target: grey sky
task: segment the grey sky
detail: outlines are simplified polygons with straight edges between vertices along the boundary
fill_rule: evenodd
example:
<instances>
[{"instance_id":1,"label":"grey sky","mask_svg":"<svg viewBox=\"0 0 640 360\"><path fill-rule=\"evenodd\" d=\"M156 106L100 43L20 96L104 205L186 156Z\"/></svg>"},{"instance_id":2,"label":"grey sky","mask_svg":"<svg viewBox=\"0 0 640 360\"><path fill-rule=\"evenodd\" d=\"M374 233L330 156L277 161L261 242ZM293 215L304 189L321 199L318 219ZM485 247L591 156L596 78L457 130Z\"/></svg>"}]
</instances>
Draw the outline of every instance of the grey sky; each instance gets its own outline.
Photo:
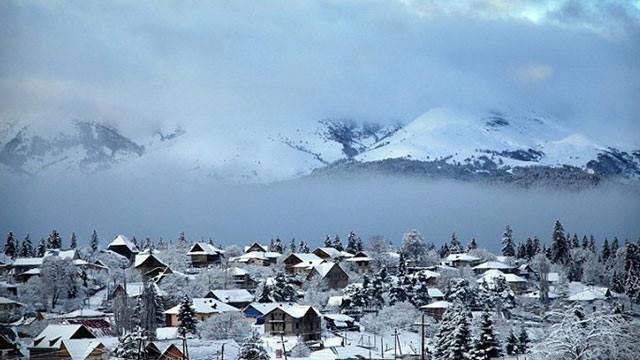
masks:
<instances>
[{"instance_id":1,"label":"grey sky","mask_svg":"<svg viewBox=\"0 0 640 360\"><path fill-rule=\"evenodd\" d=\"M148 133L160 126L171 127L176 125L205 134L225 133L242 136L241 128L262 129L293 126L331 116L381 121L408 121L435 106L468 106L488 108L516 107L548 112L602 139L637 146L640 81L639 1L442 1L408 1L218 2L207 5L179 2L8 1L0 5L0 115L3 120L28 121L55 129L59 123L74 118L116 123L127 134Z\"/></svg>"}]
</instances>

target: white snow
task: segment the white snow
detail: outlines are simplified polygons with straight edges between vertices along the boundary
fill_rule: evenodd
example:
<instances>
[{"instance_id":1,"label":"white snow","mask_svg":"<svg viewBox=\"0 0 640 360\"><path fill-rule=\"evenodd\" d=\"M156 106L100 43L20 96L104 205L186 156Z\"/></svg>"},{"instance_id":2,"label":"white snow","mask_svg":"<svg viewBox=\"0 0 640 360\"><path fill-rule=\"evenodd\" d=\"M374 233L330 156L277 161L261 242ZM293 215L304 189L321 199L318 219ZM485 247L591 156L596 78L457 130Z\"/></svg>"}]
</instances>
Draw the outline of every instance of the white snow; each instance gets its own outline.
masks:
<instances>
[{"instance_id":1,"label":"white snow","mask_svg":"<svg viewBox=\"0 0 640 360\"><path fill-rule=\"evenodd\" d=\"M193 305L192 307L195 313L202 314L222 313L224 312L241 311L234 307L212 298L192 298ZM181 304L179 304L165 311L165 314L178 314Z\"/></svg>"}]
</instances>

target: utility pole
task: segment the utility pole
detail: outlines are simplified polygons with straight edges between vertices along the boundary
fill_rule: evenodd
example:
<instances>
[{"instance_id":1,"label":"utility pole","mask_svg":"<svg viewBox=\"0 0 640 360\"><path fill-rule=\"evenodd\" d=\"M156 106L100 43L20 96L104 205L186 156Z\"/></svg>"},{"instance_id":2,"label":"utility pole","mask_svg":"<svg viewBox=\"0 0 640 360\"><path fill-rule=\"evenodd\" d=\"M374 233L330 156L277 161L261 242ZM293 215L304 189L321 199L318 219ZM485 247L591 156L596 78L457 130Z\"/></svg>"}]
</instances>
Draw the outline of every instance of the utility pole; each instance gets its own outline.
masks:
<instances>
[{"instance_id":1,"label":"utility pole","mask_svg":"<svg viewBox=\"0 0 640 360\"><path fill-rule=\"evenodd\" d=\"M226 344L227 343L222 343L221 354L221 359L219 360L224 360L224 347Z\"/></svg>"},{"instance_id":2,"label":"utility pole","mask_svg":"<svg viewBox=\"0 0 640 360\"><path fill-rule=\"evenodd\" d=\"M287 360L286 350L285 345L284 345L286 341L284 340L283 335L281 332L281 339L280 343L282 344L282 348L284 359L285 360Z\"/></svg>"},{"instance_id":3,"label":"utility pole","mask_svg":"<svg viewBox=\"0 0 640 360\"><path fill-rule=\"evenodd\" d=\"M426 314L422 313L421 323L416 323L413 325L417 326L421 326L421 351L420 358L421 360L425 360L425 324L425 315Z\"/></svg>"}]
</instances>

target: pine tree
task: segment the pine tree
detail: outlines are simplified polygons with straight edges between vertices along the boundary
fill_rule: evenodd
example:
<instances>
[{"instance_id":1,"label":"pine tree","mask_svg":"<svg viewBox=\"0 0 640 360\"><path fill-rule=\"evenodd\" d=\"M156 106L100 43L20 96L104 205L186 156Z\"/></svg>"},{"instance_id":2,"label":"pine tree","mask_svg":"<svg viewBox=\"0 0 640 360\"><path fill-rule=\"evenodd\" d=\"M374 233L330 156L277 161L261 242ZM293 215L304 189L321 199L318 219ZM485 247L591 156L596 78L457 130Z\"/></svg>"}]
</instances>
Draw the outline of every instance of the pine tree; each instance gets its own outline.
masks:
<instances>
[{"instance_id":1,"label":"pine tree","mask_svg":"<svg viewBox=\"0 0 640 360\"><path fill-rule=\"evenodd\" d=\"M301 253L309 253L310 251L309 247L308 246L304 240L301 240L299 244L298 251Z\"/></svg>"},{"instance_id":2,"label":"pine tree","mask_svg":"<svg viewBox=\"0 0 640 360\"><path fill-rule=\"evenodd\" d=\"M289 248L291 253L296 253L297 251L295 238L292 238L290 242Z\"/></svg>"},{"instance_id":3,"label":"pine tree","mask_svg":"<svg viewBox=\"0 0 640 360\"><path fill-rule=\"evenodd\" d=\"M178 319L179 323L178 330L182 337L189 333L196 334L196 328L197 320L192 306L192 302L189 296L185 294L181 303L178 314Z\"/></svg>"},{"instance_id":4,"label":"pine tree","mask_svg":"<svg viewBox=\"0 0 640 360\"><path fill-rule=\"evenodd\" d=\"M574 233L574 234L571 241L572 247L573 248L579 248L580 246L580 245L577 233Z\"/></svg>"},{"instance_id":5,"label":"pine tree","mask_svg":"<svg viewBox=\"0 0 640 360\"><path fill-rule=\"evenodd\" d=\"M517 248L517 251L516 258L521 259L525 259L527 256L525 243L520 243Z\"/></svg>"},{"instance_id":6,"label":"pine tree","mask_svg":"<svg viewBox=\"0 0 640 360\"><path fill-rule=\"evenodd\" d=\"M518 339L518 343L517 352L519 354L526 354L529 348L529 342L530 342L528 334L525 327L521 325L520 332Z\"/></svg>"},{"instance_id":7,"label":"pine tree","mask_svg":"<svg viewBox=\"0 0 640 360\"><path fill-rule=\"evenodd\" d=\"M459 302L455 302L445 311L436 335L435 344L435 359L460 360L466 360L471 350L469 323L470 314L464 305Z\"/></svg>"},{"instance_id":8,"label":"pine tree","mask_svg":"<svg viewBox=\"0 0 640 360\"><path fill-rule=\"evenodd\" d=\"M605 238L602 245L601 256L603 262L605 262L609 259L610 255L610 250L609 243L607 238Z\"/></svg>"},{"instance_id":9,"label":"pine tree","mask_svg":"<svg viewBox=\"0 0 640 360\"><path fill-rule=\"evenodd\" d=\"M481 360L486 360L500 357L502 352L500 344L494 331L494 323L487 308L481 315L480 332L476 349L476 359Z\"/></svg>"},{"instance_id":10,"label":"pine tree","mask_svg":"<svg viewBox=\"0 0 640 360\"><path fill-rule=\"evenodd\" d=\"M45 239L43 238L41 238L36 251L36 256L38 257L42 257L44 256L46 252L46 248Z\"/></svg>"},{"instance_id":11,"label":"pine tree","mask_svg":"<svg viewBox=\"0 0 640 360\"><path fill-rule=\"evenodd\" d=\"M640 246L630 242L626 244L625 271L625 279L624 284L625 292L629 297L630 301L633 303L640 303Z\"/></svg>"},{"instance_id":12,"label":"pine tree","mask_svg":"<svg viewBox=\"0 0 640 360\"><path fill-rule=\"evenodd\" d=\"M118 338L118 343L115 349L113 354L118 358L123 359L139 359L140 355L138 349L138 345L134 333L127 333Z\"/></svg>"},{"instance_id":13,"label":"pine tree","mask_svg":"<svg viewBox=\"0 0 640 360\"><path fill-rule=\"evenodd\" d=\"M477 243L475 238L472 238L470 242L467 247L467 251L473 250L478 248Z\"/></svg>"},{"instance_id":14,"label":"pine tree","mask_svg":"<svg viewBox=\"0 0 640 360\"><path fill-rule=\"evenodd\" d=\"M91 236L90 243L91 252L95 254L98 250L99 245L99 241L97 233L95 229L94 229Z\"/></svg>"},{"instance_id":15,"label":"pine tree","mask_svg":"<svg viewBox=\"0 0 640 360\"><path fill-rule=\"evenodd\" d=\"M588 239L586 235L584 235L582 239L581 245L583 249L583 250L587 250L589 245L589 243Z\"/></svg>"},{"instance_id":16,"label":"pine tree","mask_svg":"<svg viewBox=\"0 0 640 360\"><path fill-rule=\"evenodd\" d=\"M27 234L24 239L21 246L19 254L20 257L31 257L35 256L35 252L30 239L30 236Z\"/></svg>"},{"instance_id":17,"label":"pine tree","mask_svg":"<svg viewBox=\"0 0 640 360\"><path fill-rule=\"evenodd\" d=\"M13 233L9 232L7 236L7 237L4 248L4 252L6 256L12 259L15 259L18 253L17 245L16 244L16 240Z\"/></svg>"},{"instance_id":18,"label":"pine tree","mask_svg":"<svg viewBox=\"0 0 640 360\"><path fill-rule=\"evenodd\" d=\"M282 302L295 302L297 299L297 292L293 287L287 280L283 273L278 273L275 278L275 282L273 287L272 296L275 301Z\"/></svg>"},{"instance_id":19,"label":"pine tree","mask_svg":"<svg viewBox=\"0 0 640 360\"><path fill-rule=\"evenodd\" d=\"M236 360L270 360L270 356L264 347L262 340L259 334L254 330L242 343Z\"/></svg>"},{"instance_id":20,"label":"pine tree","mask_svg":"<svg viewBox=\"0 0 640 360\"><path fill-rule=\"evenodd\" d=\"M533 246L531 258L535 257L542 249L540 245L540 241L539 240L535 235L533 241Z\"/></svg>"},{"instance_id":21,"label":"pine tree","mask_svg":"<svg viewBox=\"0 0 640 360\"><path fill-rule=\"evenodd\" d=\"M514 333L512 328L509 333L509 334L507 338L506 351L507 355L515 355L519 353L519 343L518 339Z\"/></svg>"},{"instance_id":22,"label":"pine tree","mask_svg":"<svg viewBox=\"0 0 640 360\"><path fill-rule=\"evenodd\" d=\"M502 249L501 251L503 256L507 256L511 257L515 256L515 250L513 242L513 234L512 230L508 224L505 228L505 232L503 233L502 240Z\"/></svg>"},{"instance_id":23,"label":"pine tree","mask_svg":"<svg viewBox=\"0 0 640 360\"><path fill-rule=\"evenodd\" d=\"M406 275L406 262L405 257L403 252L400 252L398 266L398 272L399 276L403 276Z\"/></svg>"},{"instance_id":24,"label":"pine tree","mask_svg":"<svg viewBox=\"0 0 640 360\"><path fill-rule=\"evenodd\" d=\"M47 248L50 249L60 249L62 246L62 240L58 232L54 229L50 235L49 236L47 242Z\"/></svg>"},{"instance_id":25,"label":"pine tree","mask_svg":"<svg viewBox=\"0 0 640 360\"><path fill-rule=\"evenodd\" d=\"M354 254L358 252L357 245L357 240L356 242L357 237L355 233L356 232L351 231L348 236L347 241L347 245L345 249L348 252Z\"/></svg>"},{"instance_id":26,"label":"pine tree","mask_svg":"<svg viewBox=\"0 0 640 360\"><path fill-rule=\"evenodd\" d=\"M449 255L450 255L449 247L447 243L444 243L439 250L438 253L441 258L445 258Z\"/></svg>"},{"instance_id":27,"label":"pine tree","mask_svg":"<svg viewBox=\"0 0 640 360\"><path fill-rule=\"evenodd\" d=\"M593 235L590 235L588 250L590 251L594 254L596 254L597 251L596 250L595 239Z\"/></svg>"},{"instance_id":28,"label":"pine tree","mask_svg":"<svg viewBox=\"0 0 640 360\"><path fill-rule=\"evenodd\" d=\"M70 249L73 249L77 248L77 238L75 232L72 232L71 238L70 241Z\"/></svg>"},{"instance_id":29,"label":"pine tree","mask_svg":"<svg viewBox=\"0 0 640 360\"><path fill-rule=\"evenodd\" d=\"M324 247L332 247L333 245L332 240L331 242L331 237L328 235L326 235L324 242Z\"/></svg>"},{"instance_id":30,"label":"pine tree","mask_svg":"<svg viewBox=\"0 0 640 360\"><path fill-rule=\"evenodd\" d=\"M534 250L534 245L533 241L531 237L528 237L525 244L525 250L526 258L530 260L534 255L535 257Z\"/></svg>"},{"instance_id":31,"label":"pine tree","mask_svg":"<svg viewBox=\"0 0 640 360\"><path fill-rule=\"evenodd\" d=\"M559 220L556 220L552 237L551 256L551 260L553 263L565 265L567 264L570 258L569 245L565 236L563 227Z\"/></svg>"},{"instance_id":32,"label":"pine tree","mask_svg":"<svg viewBox=\"0 0 640 360\"><path fill-rule=\"evenodd\" d=\"M284 251L281 240L277 237L274 243L274 246L275 252L282 254Z\"/></svg>"},{"instance_id":33,"label":"pine tree","mask_svg":"<svg viewBox=\"0 0 640 360\"><path fill-rule=\"evenodd\" d=\"M616 271L614 269L611 279L610 286L611 290L617 293L624 293L625 290L624 285L624 276L623 276Z\"/></svg>"},{"instance_id":34,"label":"pine tree","mask_svg":"<svg viewBox=\"0 0 640 360\"><path fill-rule=\"evenodd\" d=\"M150 338L154 339L156 334L156 329L164 323L164 309L161 298L158 294L154 283L148 282L144 284L144 288L142 296L143 300L144 310L142 318L142 326L145 330Z\"/></svg>"},{"instance_id":35,"label":"pine tree","mask_svg":"<svg viewBox=\"0 0 640 360\"><path fill-rule=\"evenodd\" d=\"M273 290L271 286L265 284L263 287L261 292L257 300L258 303L269 303L273 302L272 294Z\"/></svg>"},{"instance_id":36,"label":"pine tree","mask_svg":"<svg viewBox=\"0 0 640 360\"><path fill-rule=\"evenodd\" d=\"M449 252L453 254L461 253L464 251L460 242L458 239L456 232L452 233L449 248Z\"/></svg>"},{"instance_id":37,"label":"pine tree","mask_svg":"<svg viewBox=\"0 0 640 360\"><path fill-rule=\"evenodd\" d=\"M338 234L336 234L334 239L332 247L339 251L344 251L344 248L341 242L341 240Z\"/></svg>"},{"instance_id":38,"label":"pine tree","mask_svg":"<svg viewBox=\"0 0 640 360\"><path fill-rule=\"evenodd\" d=\"M273 238L270 239L269 250L271 252L275 252L275 249L274 244L275 246L274 240Z\"/></svg>"}]
</instances>

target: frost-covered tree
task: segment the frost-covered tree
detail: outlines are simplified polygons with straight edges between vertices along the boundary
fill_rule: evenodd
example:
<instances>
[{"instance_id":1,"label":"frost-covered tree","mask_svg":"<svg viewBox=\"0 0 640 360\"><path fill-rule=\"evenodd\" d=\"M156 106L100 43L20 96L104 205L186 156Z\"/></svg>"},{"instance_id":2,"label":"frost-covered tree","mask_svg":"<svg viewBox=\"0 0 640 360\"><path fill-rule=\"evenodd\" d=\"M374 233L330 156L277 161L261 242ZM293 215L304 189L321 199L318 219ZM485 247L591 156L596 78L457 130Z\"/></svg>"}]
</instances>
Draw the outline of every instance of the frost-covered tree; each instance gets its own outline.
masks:
<instances>
[{"instance_id":1,"label":"frost-covered tree","mask_svg":"<svg viewBox=\"0 0 640 360\"><path fill-rule=\"evenodd\" d=\"M46 246L45 239L43 238L41 238L37 248L36 251L36 256L38 257L42 257L45 255L46 251Z\"/></svg>"},{"instance_id":2,"label":"frost-covered tree","mask_svg":"<svg viewBox=\"0 0 640 360\"><path fill-rule=\"evenodd\" d=\"M378 335L382 335L386 332L390 333L394 329L409 331L415 329L414 324L420 317L421 313L416 307L409 303L405 302L398 302L396 304L382 308L378 313L366 313L360 320L360 324L364 326L365 330Z\"/></svg>"},{"instance_id":3,"label":"frost-covered tree","mask_svg":"<svg viewBox=\"0 0 640 360\"><path fill-rule=\"evenodd\" d=\"M552 238L551 253L551 262L558 264L565 265L569 262L570 256L570 252L569 254L570 247L565 235L563 227L559 220L556 220L554 227Z\"/></svg>"},{"instance_id":4,"label":"frost-covered tree","mask_svg":"<svg viewBox=\"0 0 640 360\"><path fill-rule=\"evenodd\" d=\"M290 356L294 358L308 358L311 352L311 351L304 341L298 341L295 346L291 349L291 354Z\"/></svg>"},{"instance_id":5,"label":"frost-covered tree","mask_svg":"<svg viewBox=\"0 0 640 360\"><path fill-rule=\"evenodd\" d=\"M310 251L310 250L308 246L304 240L301 240L298 247L298 251L301 253L309 253Z\"/></svg>"},{"instance_id":6,"label":"frost-covered tree","mask_svg":"<svg viewBox=\"0 0 640 360\"><path fill-rule=\"evenodd\" d=\"M534 271L538 276L539 282L540 302L546 306L549 302L549 284L548 275L550 271L551 266L545 254L541 253L533 257L532 263L532 267Z\"/></svg>"},{"instance_id":7,"label":"frost-covered tree","mask_svg":"<svg viewBox=\"0 0 640 360\"><path fill-rule=\"evenodd\" d=\"M20 248L19 255L22 257L34 257L35 255L35 251L34 249L29 235L27 234L23 240Z\"/></svg>"},{"instance_id":8,"label":"frost-covered tree","mask_svg":"<svg viewBox=\"0 0 640 360\"><path fill-rule=\"evenodd\" d=\"M136 333L126 333L118 338L118 342L114 350L113 354L116 358L123 359L140 359L141 355L138 346L138 342L136 339Z\"/></svg>"},{"instance_id":9,"label":"frost-covered tree","mask_svg":"<svg viewBox=\"0 0 640 360\"><path fill-rule=\"evenodd\" d=\"M464 249L458 238L456 232L452 233L450 243L448 249L451 254L455 254L464 252Z\"/></svg>"},{"instance_id":10,"label":"frost-covered tree","mask_svg":"<svg viewBox=\"0 0 640 360\"><path fill-rule=\"evenodd\" d=\"M146 331L150 338L154 338L156 333L156 329L164 323L164 308L162 303L162 299L157 293L155 284L151 282L145 282L142 296L143 306L143 310L141 321L141 327Z\"/></svg>"},{"instance_id":11,"label":"frost-covered tree","mask_svg":"<svg viewBox=\"0 0 640 360\"><path fill-rule=\"evenodd\" d=\"M45 258L42 264L40 276L43 281L43 286L42 291L47 297L49 301L50 309L54 309L60 302L71 299L80 300L82 295L82 288L79 279L77 269L72 260L68 258L63 259L56 256L51 256Z\"/></svg>"},{"instance_id":12,"label":"frost-covered tree","mask_svg":"<svg viewBox=\"0 0 640 360\"><path fill-rule=\"evenodd\" d=\"M612 257L616 257L619 247L619 241L617 237L614 237L610 245L610 256Z\"/></svg>"},{"instance_id":13,"label":"frost-covered tree","mask_svg":"<svg viewBox=\"0 0 640 360\"><path fill-rule=\"evenodd\" d=\"M472 238L470 242L467 246L467 251L473 250L478 248L478 246L475 238L476 237Z\"/></svg>"},{"instance_id":14,"label":"frost-covered tree","mask_svg":"<svg viewBox=\"0 0 640 360\"><path fill-rule=\"evenodd\" d=\"M18 254L18 251L15 237L13 233L9 232L6 239L4 249L4 254L8 257L12 259L15 259Z\"/></svg>"},{"instance_id":15,"label":"frost-covered tree","mask_svg":"<svg viewBox=\"0 0 640 360\"><path fill-rule=\"evenodd\" d=\"M276 239L274 242L274 251L282 254L284 251L283 247L282 242L279 237L276 237Z\"/></svg>"},{"instance_id":16,"label":"frost-covered tree","mask_svg":"<svg viewBox=\"0 0 640 360\"><path fill-rule=\"evenodd\" d=\"M482 314L477 345L475 348L475 359L480 360L487 360L493 358L501 357L502 352L500 344L494 329L494 323L488 310L485 310Z\"/></svg>"},{"instance_id":17,"label":"frost-covered tree","mask_svg":"<svg viewBox=\"0 0 640 360\"><path fill-rule=\"evenodd\" d=\"M506 345L505 348L507 355L514 355L519 354L518 347L519 349L519 343L518 339L514 333L512 328L511 330L510 328L509 334L506 341Z\"/></svg>"},{"instance_id":18,"label":"frost-covered tree","mask_svg":"<svg viewBox=\"0 0 640 360\"><path fill-rule=\"evenodd\" d=\"M636 359L640 349L637 339L640 334L637 322L627 320L619 315L601 312L586 313L581 307L578 306L560 313L552 313L548 316L553 319L554 323L545 333L545 337L534 349L534 354L542 358L571 360L614 359L627 360Z\"/></svg>"},{"instance_id":19,"label":"frost-covered tree","mask_svg":"<svg viewBox=\"0 0 640 360\"><path fill-rule=\"evenodd\" d=\"M510 226L508 225L507 225L504 232L502 236L502 247L501 252L503 256L508 256L512 257L516 255L516 253L513 241L513 232Z\"/></svg>"},{"instance_id":20,"label":"frost-covered tree","mask_svg":"<svg viewBox=\"0 0 640 360\"><path fill-rule=\"evenodd\" d=\"M278 273L275 278L274 284L272 288L271 296L274 301L281 302L295 302L297 299L297 293L295 289L289 282L283 273Z\"/></svg>"},{"instance_id":21,"label":"frost-covered tree","mask_svg":"<svg viewBox=\"0 0 640 360\"><path fill-rule=\"evenodd\" d=\"M76 249L78 244L77 243L77 237L75 233L76 232L72 232L70 240L70 248L72 249Z\"/></svg>"},{"instance_id":22,"label":"frost-covered tree","mask_svg":"<svg viewBox=\"0 0 640 360\"><path fill-rule=\"evenodd\" d=\"M467 360L471 350L471 339L469 325L470 313L462 303L455 301L445 312L435 337L435 351L434 358L437 360Z\"/></svg>"},{"instance_id":23,"label":"frost-covered tree","mask_svg":"<svg viewBox=\"0 0 640 360\"><path fill-rule=\"evenodd\" d=\"M422 236L416 229L411 230L404 234L401 247L400 252L404 254L405 259L410 262L414 265L422 265L427 253L427 246Z\"/></svg>"},{"instance_id":24,"label":"frost-covered tree","mask_svg":"<svg viewBox=\"0 0 640 360\"><path fill-rule=\"evenodd\" d=\"M181 303L177 317L179 322L178 330L181 336L185 336L190 333L192 334L196 334L197 330L196 326L198 321L195 316L195 313L193 309L193 305L190 297L185 294Z\"/></svg>"},{"instance_id":25,"label":"frost-covered tree","mask_svg":"<svg viewBox=\"0 0 640 360\"><path fill-rule=\"evenodd\" d=\"M532 238L530 237L528 237L525 243L525 250L526 258L530 260L534 255L535 257L534 248L534 243Z\"/></svg>"},{"instance_id":26,"label":"frost-covered tree","mask_svg":"<svg viewBox=\"0 0 640 360\"><path fill-rule=\"evenodd\" d=\"M519 243L517 247L516 256L517 259L525 259L527 255L526 252L526 247L524 243Z\"/></svg>"},{"instance_id":27,"label":"frost-covered tree","mask_svg":"<svg viewBox=\"0 0 640 360\"><path fill-rule=\"evenodd\" d=\"M340 238L338 234L336 234L333 241L332 246L334 248L337 250L342 251L344 251L344 247L343 246Z\"/></svg>"},{"instance_id":28,"label":"frost-covered tree","mask_svg":"<svg viewBox=\"0 0 640 360\"><path fill-rule=\"evenodd\" d=\"M96 230L94 229L91 236L90 242L90 246L91 252L95 254L98 250L99 246L99 239Z\"/></svg>"},{"instance_id":29,"label":"frost-covered tree","mask_svg":"<svg viewBox=\"0 0 640 360\"><path fill-rule=\"evenodd\" d=\"M345 249L348 252L354 254L358 252L363 250L361 239L356 235L354 231L351 231L348 236L347 239L347 245Z\"/></svg>"},{"instance_id":30,"label":"frost-covered tree","mask_svg":"<svg viewBox=\"0 0 640 360\"><path fill-rule=\"evenodd\" d=\"M259 334L254 330L249 336L245 338L241 345L240 350L237 357L237 360L270 360L270 357L268 353L263 344L263 342Z\"/></svg>"},{"instance_id":31,"label":"frost-covered tree","mask_svg":"<svg viewBox=\"0 0 640 360\"><path fill-rule=\"evenodd\" d=\"M517 353L520 354L525 354L527 353L529 349L529 345L530 341L529 336L524 325L521 325L520 330L520 332L518 338L518 342Z\"/></svg>"},{"instance_id":32,"label":"frost-covered tree","mask_svg":"<svg viewBox=\"0 0 640 360\"><path fill-rule=\"evenodd\" d=\"M47 248L50 249L60 249L62 246L62 240L59 233L54 229L49 236L47 240Z\"/></svg>"},{"instance_id":33,"label":"frost-covered tree","mask_svg":"<svg viewBox=\"0 0 640 360\"><path fill-rule=\"evenodd\" d=\"M296 245L296 241L295 238L292 238L289 244L289 251L292 253L296 253L298 250Z\"/></svg>"},{"instance_id":34,"label":"frost-covered tree","mask_svg":"<svg viewBox=\"0 0 640 360\"><path fill-rule=\"evenodd\" d=\"M588 251L585 260L582 264L583 268L582 277L582 282L588 285L599 285L603 284L604 280L605 267L602 262L600 262L597 255L592 253Z\"/></svg>"},{"instance_id":35,"label":"frost-covered tree","mask_svg":"<svg viewBox=\"0 0 640 360\"><path fill-rule=\"evenodd\" d=\"M515 306L515 294L506 281L505 276L498 276L493 278L491 282L481 282L478 290L483 291L475 297L478 302L483 303L486 307L493 308L500 312L504 309L513 309Z\"/></svg>"},{"instance_id":36,"label":"frost-covered tree","mask_svg":"<svg viewBox=\"0 0 640 360\"><path fill-rule=\"evenodd\" d=\"M468 280L460 278L453 278L449 280L445 294L446 299L451 302L459 302L467 306L471 305L475 303L475 294L471 288Z\"/></svg>"},{"instance_id":37,"label":"frost-covered tree","mask_svg":"<svg viewBox=\"0 0 640 360\"><path fill-rule=\"evenodd\" d=\"M600 255L603 262L605 262L609 259L610 255L611 255L610 250L609 242L607 238L605 238L603 242L601 251L601 255Z\"/></svg>"},{"instance_id":38,"label":"frost-covered tree","mask_svg":"<svg viewBox=\"0 0 640 360\"><path fill-rule=\"evenodd\" d=\"M640 245L629 242L625 245L626 252L624 266L625 272L624 289L631 302L636 304L640 303Z\"/></svg>"},{"instance_id":39,"label":"frost-covered tree","mask_svg":"<svg viewBox=\"0 0 640 360\"><path fill-rule=\"evenodd\" d=\"M571 247L574 248L579 248L580 246L579 238L578 237L577 233L574 233L574 234L571 240Z\"/></svg>"},{"instance_id":40,"label":"frost-covered tree","mask_svg":"<svg viewBox=\"0 0 640 360\"><path fill-rule=\"evenodd\" d=\"M592 235L590 235L589 243L588 248L588 250L595 254L597 253L596 248L595 241L595 237Z\"/></svg>"},{"instance_id":41,"label":"frost-covered tree","mask_svg":"<svg viewBox=\"0 0 640 360\"><path fill-rule=\"evenodd\" d=\"M239 342L250 334L251 330L251 326L242 313L238 311L239 312L226 312L212 317L199 323L197 327L201 338L212 340L217 340L232 339Z\"/></svg>"},{"instance_id":42,"label":"frost-covered tree","mask_svg":"<svg viewBox=\"0 0 640 360\"><path fill-rule=\"evenodd\" d=\"M324 247L332 247L333 245L330 235L326 235L324 242Z\"/></svg>"}]
</instances>

